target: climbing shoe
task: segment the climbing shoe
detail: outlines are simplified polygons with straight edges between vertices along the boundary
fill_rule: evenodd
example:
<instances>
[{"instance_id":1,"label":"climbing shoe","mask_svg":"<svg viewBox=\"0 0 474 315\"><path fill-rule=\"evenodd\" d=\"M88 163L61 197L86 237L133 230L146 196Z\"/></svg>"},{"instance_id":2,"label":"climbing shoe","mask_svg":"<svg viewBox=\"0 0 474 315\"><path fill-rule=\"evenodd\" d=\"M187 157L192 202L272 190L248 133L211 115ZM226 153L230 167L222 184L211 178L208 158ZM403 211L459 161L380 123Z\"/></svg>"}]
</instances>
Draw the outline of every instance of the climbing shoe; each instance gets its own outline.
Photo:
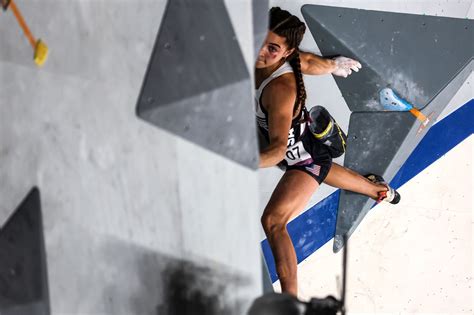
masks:
<instances>
[{"instance_id":1,"label":"climbing shoe","mask_svg":"<svg viewBox=\"0 0 474 315\"><path fill-rule=\"evenodd\" d=\"M378 197L376 201L378 203L382 202L383 201L388 202L392 204L396 204L400 202L401 197L399 193L393 188L389 186L387 182L384 180L382 176L374 174L370 174L363 176L366 178L370 181L376 184L381 184L387 187L387 191L382 191L378 193Z\"/></svg>"}]
</instances>

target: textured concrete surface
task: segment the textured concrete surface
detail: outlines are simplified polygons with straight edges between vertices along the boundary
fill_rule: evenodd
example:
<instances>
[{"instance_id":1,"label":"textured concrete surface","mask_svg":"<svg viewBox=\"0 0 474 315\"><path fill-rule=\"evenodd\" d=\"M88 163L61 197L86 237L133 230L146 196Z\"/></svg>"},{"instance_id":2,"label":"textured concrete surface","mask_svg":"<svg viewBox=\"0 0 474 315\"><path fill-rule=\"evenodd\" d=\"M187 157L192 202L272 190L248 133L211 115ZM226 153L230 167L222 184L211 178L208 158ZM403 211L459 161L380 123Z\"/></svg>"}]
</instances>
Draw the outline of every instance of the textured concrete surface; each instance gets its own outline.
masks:
<instances>
[{"instance_id":1,"label":"textured concrete surface","mask_svg":"<svg viewBox=\"0 0 474 315\"><path fill-rule=\"evenodd\" d=\"M149 125L135 116L135 107L145 71L167 1L45 1L16 1L35 36L44 39L50 48L50 57L42 69L35 68L32 59L32 52L11 13L1 13L0 66L0 226L34 184L41 189L42 195L52 314L155 314L179 303L168 295L175 287L204 294L203 301L215 300L219 292L224 292L224 298L217 301L214 309L240 313L261 290L257 174L252 171ZM252 28L244 23L236 32L246 59L251 61L253 53ZM246 0L233 5L251 22L251 4ZM173 274L189 280L181 283L174 281ZM236 11L230 15L235 20Z\"/></svg>"}]
</instances>

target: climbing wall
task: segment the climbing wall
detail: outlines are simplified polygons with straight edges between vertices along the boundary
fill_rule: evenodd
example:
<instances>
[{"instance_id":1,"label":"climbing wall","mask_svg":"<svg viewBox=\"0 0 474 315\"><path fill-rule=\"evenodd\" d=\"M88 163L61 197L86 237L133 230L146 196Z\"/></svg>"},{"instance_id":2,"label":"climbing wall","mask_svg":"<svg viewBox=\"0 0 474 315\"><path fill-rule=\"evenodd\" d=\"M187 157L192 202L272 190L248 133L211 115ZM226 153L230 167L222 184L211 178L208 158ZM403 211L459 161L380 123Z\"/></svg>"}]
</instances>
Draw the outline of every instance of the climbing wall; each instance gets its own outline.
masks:
<instances>
[{"instance_id":1,"label":"climbing wall","mask_svg":"<svg viewBox=\"0 0 474 315\"><path fill-rule=\"evenodd\" d=\"M349 243L349 269L347 309L351 312L375 313L390 312L447 312L472 313L472 230L469 225L472 220L472 153L473 114L472 73L472 1L390 1L380 2L358 1L271 1L271 5L278 5L297 15L307 23L308 29L301 46L301 50L317 52L326 56L341 54L361 60L363 68L346 79L329 76L305 76L309 106L324 105L349 135L349 146L346 155L334 161L364 172L381 172L401 192L403 201L398 205L380 205L372 208L373 202L358 204L357 196L322 184L305 209L288 226L298 257L299 293L305 299L313 296L340 295L341 281L341 255L332 253L343 244L334 241L334 236L353 233ZM419 134L420 123L409 113L384 112L377 101L378 92L386 84L418 107L428 116L432 114L432 123ZM260 203L263 208L282 173L277 170L260 170ZM263 239L262 247L275 289L280 290L268 241ZM404 18L413 19L409 34L400 31L409 23ZM423 36L404 47L410 40L419 31ZM387 28L399 27L388 33ZM436 24L445 26L438 30ZM429 59L437 54L439 58Z\"/></svg>"},{"instance_id":2,"label":"climbing wall","mask_svg":"<svg viewBox=\"0 0 474 315\"><path fill-rule=\"evenodd\" d=\"M10 9L0 12L0 187L0 314L128 314L241 314L262 290L256 162L257 154L252 106L252 70L255 51L254 33L261 37L265 26L266 7L249 1L62 1L16 0L16 4L33 35L47 43L50 54L41 68L33 62L33 51ZM43 221L32 220L30 229L23 228L22 202L34 186L39 197L34 215ZM33 235L44 235L43 243Z\"/></svg>"}]
</instances>

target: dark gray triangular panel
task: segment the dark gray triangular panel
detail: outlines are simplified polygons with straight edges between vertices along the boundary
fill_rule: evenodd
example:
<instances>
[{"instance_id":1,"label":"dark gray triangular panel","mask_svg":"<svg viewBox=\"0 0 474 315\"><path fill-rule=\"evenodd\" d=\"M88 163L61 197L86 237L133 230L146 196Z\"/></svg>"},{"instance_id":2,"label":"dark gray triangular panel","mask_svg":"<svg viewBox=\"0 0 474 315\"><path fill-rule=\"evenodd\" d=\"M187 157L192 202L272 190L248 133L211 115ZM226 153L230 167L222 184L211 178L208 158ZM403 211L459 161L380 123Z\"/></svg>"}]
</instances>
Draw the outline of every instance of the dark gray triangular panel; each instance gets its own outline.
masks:
<instances>
[{"instance_id":1,"label":"dark gray triangular panel","mask_svg":"<svg viewBox=\"0 0 474 315\"><path fill-rule=\"evenodd\" d=\"M432 123L420 132L420 122L408 112L357 112L351 114L348 136L348 144L344 164L345 166L362 174L373 173L382 175L387 182L392 180L432 125ZM335 252L340 250L344 245L343 236L352 234L375 202L364 196L342 190L340 197L335 238L333 248ZM422 111L426 116L430 115L432 121L435 121L468 77L473 72L474 60L467 65L458 74Z\"/></svg>"},{"instance_id":2,"label":"dark gray triangular panel","mask_svg":"<svg viewBox=\"0 0 474 315\"><path fill-rule=\"evenodd\" d=\"M241 162L247 166L253 166L257 160L255 143L256 135L254 129L249 127L236 113L244 106L240 100L240 96L248 92L250 85L249 81L241 81L221 88L217 88L210 92L183 99L168 106L163 106L156 110L149 110L141 113L141 117L164 129L171 130L183 137L193 142L204 146L209 149L224 155L229 158Z\"/></svg>"},{"instance_id":3,"label":"dark gray triangular panel","mask_svg":"<svg viewBox=\"0 0 474 315\"><path fill-rule=\"evenodd\" d=\"M387 181L392 178L385 178L387 166L391 163L413 125L415 124L415 117L408 112L372 112L370 113L352 113L349 125L349 134L345 159L344 166L356 171L363 175L371 173L382 174ZM370 209L374 203L374 201L363 195L358 194L343 190L340 195L335 236L333 250L337 253L344 245L343 237L345 234L349 237L357 227Z\"/></svg>"},{"instance_id":4,"label":"dark gray triangular panel","mask_svg":"<svg viewBox=\"0 0 474 315\"><path fill-rule=\"evenodd\" d=\"M177 135L253 169L257 168L258 154L254 117L252 109L253 103L252 93L253 85L232 26L225 6L222 0L170 0L163 18L139 99L136 113L142 118Z\"/></svg>"},{"instance_id":5,"label":"dark gray triangular panel","mask_svg":"<svg viewBox=\"0 0 474 315\"><path fill-rule=\"evenodd\" d=\"M46 315L50 313L46 258L43 231L39 189L33 188L0 231L0 315L18 315L22 314L37 315Z\"/></svg>"},{"instance_id":6,"label":"dark gray triangular panel","mask_svg":"<svg viewBox=\"0 0 474 315\"><path fill-rule=\"evenodd\" d=\"M302 13L317 44L324 56L343 55L359 60L363 66L363 70L346 79L337 77L335 79L351 111L378 111L383 109L378 101L378 93L382 88L390 86L403 98L420 108L426 106L456 75L472 58L474 50L474 24L473 20L452 18L355 9L314 5L305 5L302 9Z\"/></svg>"}]
</instances>

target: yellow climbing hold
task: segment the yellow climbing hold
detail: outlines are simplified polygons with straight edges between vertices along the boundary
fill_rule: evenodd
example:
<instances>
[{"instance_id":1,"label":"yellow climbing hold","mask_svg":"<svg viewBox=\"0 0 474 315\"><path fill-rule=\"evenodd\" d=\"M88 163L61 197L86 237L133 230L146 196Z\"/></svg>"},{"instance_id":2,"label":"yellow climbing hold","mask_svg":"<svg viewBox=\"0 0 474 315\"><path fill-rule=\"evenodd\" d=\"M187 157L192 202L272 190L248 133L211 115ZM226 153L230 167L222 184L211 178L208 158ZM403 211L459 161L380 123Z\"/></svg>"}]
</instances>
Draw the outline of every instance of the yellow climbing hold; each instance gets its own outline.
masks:
<instances>
[{"instance_id":1,"label":"yellow climbing hold","mask_svg":"<svg viewBox=\"0 0 474 315\"><path fill-rule=\"evenodd\" d=\"M42 66L45 62L47 60L48 54L48 48L46 44L40 39L36 42L34 54L34 61L38 66Z\"/></svg>"}]
</instances>

